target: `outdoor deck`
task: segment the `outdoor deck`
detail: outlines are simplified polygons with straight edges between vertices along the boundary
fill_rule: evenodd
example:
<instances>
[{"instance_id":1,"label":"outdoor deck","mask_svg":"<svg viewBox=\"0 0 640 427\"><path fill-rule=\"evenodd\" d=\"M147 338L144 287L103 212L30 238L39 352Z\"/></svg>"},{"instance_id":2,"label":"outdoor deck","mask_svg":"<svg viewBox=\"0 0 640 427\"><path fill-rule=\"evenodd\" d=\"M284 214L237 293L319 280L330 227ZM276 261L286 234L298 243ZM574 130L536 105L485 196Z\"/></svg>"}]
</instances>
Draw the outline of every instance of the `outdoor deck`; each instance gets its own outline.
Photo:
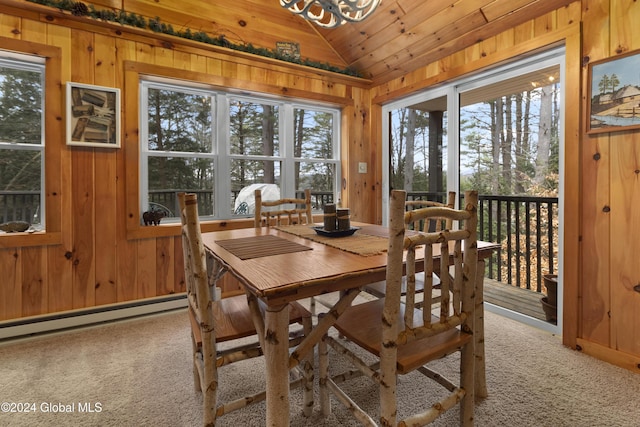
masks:
<instances>
[{"instance_id":1,"label":"outdoor deck","mask_svg":"<svg viewBox=\"0 0 640 427\"><path fill-rule=\"evenodd\" d=\"M544 295L533 291L513 286L491 279L485 278L484 297L485 301L501 307L515 311L546 322L546 317L541 304L540 300Z\"/></svg>"}]
</instances>

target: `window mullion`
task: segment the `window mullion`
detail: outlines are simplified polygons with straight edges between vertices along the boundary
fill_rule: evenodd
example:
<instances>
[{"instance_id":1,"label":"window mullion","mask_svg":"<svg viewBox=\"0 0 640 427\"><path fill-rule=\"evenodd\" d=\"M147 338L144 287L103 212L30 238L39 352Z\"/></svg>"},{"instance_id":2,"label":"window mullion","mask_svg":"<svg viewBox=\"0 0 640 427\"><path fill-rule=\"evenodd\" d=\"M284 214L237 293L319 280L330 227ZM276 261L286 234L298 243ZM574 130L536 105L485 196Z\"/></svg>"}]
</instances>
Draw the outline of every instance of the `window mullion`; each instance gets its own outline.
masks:
<instances>
[{"instance_id":1,"label":"window mullion","mask_svg":"<svg viewBox=\"0 0 640 427\"><path fill-rule=\"evenodd\" d=\"M290 104L283 104L280 120L280 132L282 144L281 143L282 154L284 158L282 163L281 190L284 197L294 197L296 188L293 180L295 167L294 158L294 107Z\"/></svg>"},{"instance_id":2,"label":"window mullion","mask_svg":"<svg viewBox=\"0 0 640 427\"><path fill-rule=\"evenodd\" d=\"M141 213L147 210L147 206L149 206L148 166L149 156L148 141L149 137L148 126L140 126L140 180L139 184L140 198L140 211ZM148 84L142 82L140 90L140 123L149 123L149 118L148 114L149 110L148 103Z\"/></svg>"},{"instance_id":3,"label":"window mullion","mask_svg":"<svg viewBox=\"0 0 640 427\"><path fill-rule=\"evenodd\" d=\"M215 210L217 218L230 218L232 215L229 199L231 192L230 149L229 145L230 133L230 120L229 97L220 93L216 98L216 102L217 106L215 114L216 142L213 146L214 151L217 155L214 170L215 175L214 184L215 191L214 195L215 199Z\"/></svg>"}]
</instances>

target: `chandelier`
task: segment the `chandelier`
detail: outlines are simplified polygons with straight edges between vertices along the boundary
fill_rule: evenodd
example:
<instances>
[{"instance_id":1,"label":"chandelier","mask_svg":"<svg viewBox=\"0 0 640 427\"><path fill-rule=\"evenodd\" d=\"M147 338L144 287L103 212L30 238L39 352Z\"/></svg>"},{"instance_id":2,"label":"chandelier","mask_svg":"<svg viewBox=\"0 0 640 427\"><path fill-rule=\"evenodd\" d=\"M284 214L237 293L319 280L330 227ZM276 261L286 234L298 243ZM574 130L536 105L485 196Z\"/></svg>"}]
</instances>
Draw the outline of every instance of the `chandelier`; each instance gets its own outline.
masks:
<instances>
[{"instance_id":1,"label":"chandelier","mask_svg":"<svg viewBox=\"0 0 640 427\"><path fill-rule=\"evenodd\" d=\"M329 28L334 28L349 22L359 22L367 18L379 5L381 0L280 0L281 6L322 27Z\"/></svg>"}]
</instances>

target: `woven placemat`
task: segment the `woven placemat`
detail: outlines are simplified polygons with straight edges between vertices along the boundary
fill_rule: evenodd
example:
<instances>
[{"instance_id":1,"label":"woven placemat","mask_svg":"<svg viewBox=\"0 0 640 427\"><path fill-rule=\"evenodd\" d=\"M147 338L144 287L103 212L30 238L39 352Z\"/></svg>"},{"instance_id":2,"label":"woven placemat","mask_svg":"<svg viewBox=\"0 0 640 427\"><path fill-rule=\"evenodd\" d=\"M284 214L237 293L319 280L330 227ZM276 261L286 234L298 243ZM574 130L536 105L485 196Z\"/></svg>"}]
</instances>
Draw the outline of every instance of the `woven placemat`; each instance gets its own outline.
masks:
<instances>
[{"instance_id":1,"label":"woven placemat","mask_svg":"<svg viewBox=\"0 0 640 427\"><path fill-rule=\"evenodd\" d=\"M364 256L378 255L388 251L388 238L377 235L366 234L366 230L364 228L357 231L351 236L337 237L330 237L318 235L314 229L308 225L295 225L291 226L279 226L274 228L279 230L342 250Z\"/></svg>"},{"instance_id":2,"label":"woven placemat","mask_svg":"<svg viewBox=\"0 0 640 427\"><path fill-rule=\"evenodd\" d=\"M234 255L243 260L262 257L298 252L312 249L313 248L272 235L259 236L215 241L217 244Z\"/></svg>"}]
</instances>

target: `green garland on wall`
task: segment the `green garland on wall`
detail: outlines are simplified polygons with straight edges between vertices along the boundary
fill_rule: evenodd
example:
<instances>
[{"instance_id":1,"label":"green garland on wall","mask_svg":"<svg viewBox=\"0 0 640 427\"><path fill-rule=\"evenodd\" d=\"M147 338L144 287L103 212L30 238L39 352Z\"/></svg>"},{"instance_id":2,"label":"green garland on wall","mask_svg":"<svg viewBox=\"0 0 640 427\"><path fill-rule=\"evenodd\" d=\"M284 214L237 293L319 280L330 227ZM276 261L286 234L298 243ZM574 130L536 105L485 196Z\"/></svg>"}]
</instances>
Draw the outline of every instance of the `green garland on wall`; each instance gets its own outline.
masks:
<instances>
[{"instance_id":1,"label":"green garland on wall","mask_svg":"<svg viewBox=\"0 0 640 427\"><path fill-rule=\"evenodd\" d=\"M361 73L349 68L341 69L330 64L312 61L308 59L299 59L271 49L254 47L251 43L245 44L238 44L228 41L224 35L213 37L202 31L193 31L188 28L177 31L169 24L161 22L159 17L151 19L122 10L116 11L104 9L99 11L92 5L87 6L83 3L70 0L26 0L30 2L70 12L75 16L85 16L95 19L148 30L158 33L169 35L252 54L298 64L341 74L357 77L362 77Z\"/></svg>"}]
</instances>

